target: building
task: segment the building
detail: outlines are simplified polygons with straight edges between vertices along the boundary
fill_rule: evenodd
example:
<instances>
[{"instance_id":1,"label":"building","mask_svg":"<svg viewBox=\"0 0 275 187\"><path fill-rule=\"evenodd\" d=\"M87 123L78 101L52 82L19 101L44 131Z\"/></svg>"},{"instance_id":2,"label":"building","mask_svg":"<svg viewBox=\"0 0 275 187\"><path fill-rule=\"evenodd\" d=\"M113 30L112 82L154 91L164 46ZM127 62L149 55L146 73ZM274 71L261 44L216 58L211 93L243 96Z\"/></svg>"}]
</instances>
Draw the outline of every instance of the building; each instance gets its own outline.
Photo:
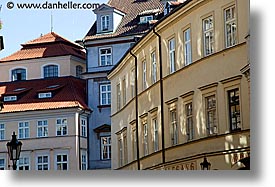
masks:
<instances>
[{"instance_id":1,"label":"building","mask_svg":"<svg viewBox=\"0 0 275 187\"><path fill-rule=\"evenodd\" d=\"M75 43L71 42L55 33L53 32L41 36L24 44L22 44L22 48L18 51L0 60L0 67L1 71L0 82L15 81L37 79L52 77L70 76L81 77L81 72L82 74L86 67L86 55L83 48L79 45Z\"/></svg>"},{"instance_id":2,"label":"building","mask_svg":"<svg viewBox=\"0 0 275 187\"><path fill-rule=\"evenodd\" d=\"M112 95L111 120L112 127L111 131L112 145L112 169L121 170L197 170L204 166L212 165L210 169L217 170L250 169L250 163L250 83L249 78L250 74L249 57L249 0L238 1L232 0L187 0L171 11L167 10L170 6L166 5L166 15L153 26L135 45L130 48L108 75L111 82Z\"/></svg>"},{"instance_id":3,"label":"building","mask_svg":"<svg viewBox=\"0 0 275 187\"><path fill-rule=\"evenodd\" d=\"M163 12L163 6L159 0L137 1L139 0L111 0L106 4L101 5L93 11L96 15L96 20L90 30L81 42L86 49L87 57L87 68L83 76L88 81L88 105L93 111L90 117L89 122L90 129L89 134L89 149L91 154L89 154L89 169L111 169L111 114L111 87L110 82L107 78L107 74L117 63L129 48L144 34L150 29L151 25L149 22L158 19Z\"/></svg>"},{"instance_id":4,"label":"building","mask_svg":"<svg viewBox=\"0 0 275 187\"><path fill-rule=\"evenodd\" d=\"M87 126L88 116L91 112L86 104L86 81L72 76L55 78L26 80L19 81L5 82L0 83L0 98L4 103L4 107L0 113L0 169L9 169L11 164L8 157L6 144L11 138L12 133L15 132L18 138L23 144L20 159L17 164L19 170L86 170L88 162Z\"/></svg>"}]
</instances>

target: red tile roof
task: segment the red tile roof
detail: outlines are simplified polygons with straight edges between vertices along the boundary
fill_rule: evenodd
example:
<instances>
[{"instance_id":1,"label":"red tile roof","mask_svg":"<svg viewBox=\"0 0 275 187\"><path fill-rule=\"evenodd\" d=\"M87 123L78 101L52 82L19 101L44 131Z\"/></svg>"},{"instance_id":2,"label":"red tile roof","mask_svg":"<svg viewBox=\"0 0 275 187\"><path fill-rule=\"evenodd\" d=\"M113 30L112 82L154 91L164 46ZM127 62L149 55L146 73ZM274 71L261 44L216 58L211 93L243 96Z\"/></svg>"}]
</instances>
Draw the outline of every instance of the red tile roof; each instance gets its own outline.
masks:
<instances>
[{"instance_id":1,"label":"red tile roof","mask_svg":"<svg viewBox=\"0 0 275 187\"><path fill-rule=\"evenodd\" d=\"M125 16L123 17L121 22L118 26L118 27L114 33L105 34L97 35L96 30L96 21L93 25L90 30L85 37L84 40L90 40L97 39L114 37L131 35L136 34L142 34L146 33L149 29L149 26L146 24L139 24L139 20L138 18L139 14L145 11L155 10L159 9L159 12L162 13L163 11L163 6L160 0L109 0L108 5L112 6L121 11L125 12Z\"/></svg>"},{"instance_id":2,"label":"red tile roof","mask_svg":"<svg viewBox=\"0 0 275 187\"><path fill-rule=\"evenodd\" d=\"M78 57L82 59L86 59L86 56L84 51L83 53L83 49L80 45L73 43L66 39L60 36L53 32L52 32L30 41L24 44L22 44L22 49L16 52L11 55L1 59L0 62L14 61L21 60L40 58L51 57L59 56L72 55Z\"/></svg>"},{"instance_id":3,"label":"red tile roof","mask_svg":"<svg viewBox=\"0 0 275 187\"><path fill-rule=\"evenodd\" d=\"M90 110L86 103L86 82L87 81L70 76L68 77L62 77L45 79L41 79L21 81L10 82L0 83L0 100L4 100L4 96L9 95L17 95L17 101L9 101L4 102L4 108L0 113L6 113L26 111L45 110L66 108L70 108L79 107L86 110ZM50 92L51 91L54 97L50 98L44 98L42 99L38 98L38 93L45 92Z\"/></svg>"}]
</instances>

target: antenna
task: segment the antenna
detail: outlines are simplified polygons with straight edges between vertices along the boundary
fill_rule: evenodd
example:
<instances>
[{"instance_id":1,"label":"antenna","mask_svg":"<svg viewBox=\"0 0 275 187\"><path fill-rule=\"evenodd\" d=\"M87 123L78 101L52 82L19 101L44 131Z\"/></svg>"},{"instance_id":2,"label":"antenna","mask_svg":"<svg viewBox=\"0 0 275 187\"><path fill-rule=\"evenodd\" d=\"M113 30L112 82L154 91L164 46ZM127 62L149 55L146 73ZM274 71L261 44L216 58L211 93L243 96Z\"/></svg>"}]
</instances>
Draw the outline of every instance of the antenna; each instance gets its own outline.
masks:
<instances>
[{"instance_id":1,"label":"antenna","mask_svg":"<svg viewBox=\"0 0 275 187\"><path fill-rule=\"evenodd\" d=\"M53 15L51 10L51 32L53 32Z\"/></svg>"}]
</instances>

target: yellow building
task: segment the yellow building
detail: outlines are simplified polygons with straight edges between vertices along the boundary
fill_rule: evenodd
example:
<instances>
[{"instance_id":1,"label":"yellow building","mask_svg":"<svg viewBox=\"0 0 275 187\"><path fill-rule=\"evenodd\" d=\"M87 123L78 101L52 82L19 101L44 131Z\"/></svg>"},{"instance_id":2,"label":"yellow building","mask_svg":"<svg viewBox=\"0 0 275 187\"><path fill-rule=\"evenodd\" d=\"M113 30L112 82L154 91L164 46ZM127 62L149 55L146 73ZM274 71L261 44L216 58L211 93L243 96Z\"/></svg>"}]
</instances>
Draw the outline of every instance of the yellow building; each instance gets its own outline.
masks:
<instances>
[{"instance_id":1,"label":"yellow building","mask_svg":"<svg viewBox=\"0 0 275 187\"><path fill-rule=\"evenodd\" d=\"M157 22L148 33L131 48L107 76L111 80L112 98L111 110L112 132L112 169L145 170L199 170L203 166L211 166L210 169L217 170L250 169L250 119L249 42L249 0L187 0L171 12L167 2L164 18Z\"/></svg>"}]
</instances>

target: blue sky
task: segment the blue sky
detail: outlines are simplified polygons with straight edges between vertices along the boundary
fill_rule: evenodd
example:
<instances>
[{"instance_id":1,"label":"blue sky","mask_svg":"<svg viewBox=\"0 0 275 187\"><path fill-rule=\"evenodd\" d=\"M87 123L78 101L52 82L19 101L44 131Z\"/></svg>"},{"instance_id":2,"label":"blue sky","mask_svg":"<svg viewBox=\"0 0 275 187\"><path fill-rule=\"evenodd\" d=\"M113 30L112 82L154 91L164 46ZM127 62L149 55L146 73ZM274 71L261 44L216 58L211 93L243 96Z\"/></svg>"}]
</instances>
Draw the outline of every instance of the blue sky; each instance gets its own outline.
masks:
<instances>
[{"instance_id":1,"label":"blue sky","mask_svg":"<svg viewBox=\"0 0 275 187\"><path fill-rule=\"evenodd\" d=\"M95 20L95 16L92 9L80 10L66 10L62 9L48 10L23 9L18 9L16 3L40 3L42 4L46 2L51 3L57 3L58 1L62 3L66 3L70 1L74 3L105 3L109 0L74 0L76 1L68 0L0 0L0 7L1 9L0 14L0 18L3 23L3 27L0 31L0 35L4 36L4 45L5 49L0 52L0 58L7 56L15 52L21 48L21 44L25 43L30 40L37 38L42 34L48 34L51 30L51 13L53 16L53 31L62 36L72 41L78 40L83 38L86 34L92 25ZM9 2L13 2L15 6L11 9L6 8Z\"/></svg>"}]
</instances>

